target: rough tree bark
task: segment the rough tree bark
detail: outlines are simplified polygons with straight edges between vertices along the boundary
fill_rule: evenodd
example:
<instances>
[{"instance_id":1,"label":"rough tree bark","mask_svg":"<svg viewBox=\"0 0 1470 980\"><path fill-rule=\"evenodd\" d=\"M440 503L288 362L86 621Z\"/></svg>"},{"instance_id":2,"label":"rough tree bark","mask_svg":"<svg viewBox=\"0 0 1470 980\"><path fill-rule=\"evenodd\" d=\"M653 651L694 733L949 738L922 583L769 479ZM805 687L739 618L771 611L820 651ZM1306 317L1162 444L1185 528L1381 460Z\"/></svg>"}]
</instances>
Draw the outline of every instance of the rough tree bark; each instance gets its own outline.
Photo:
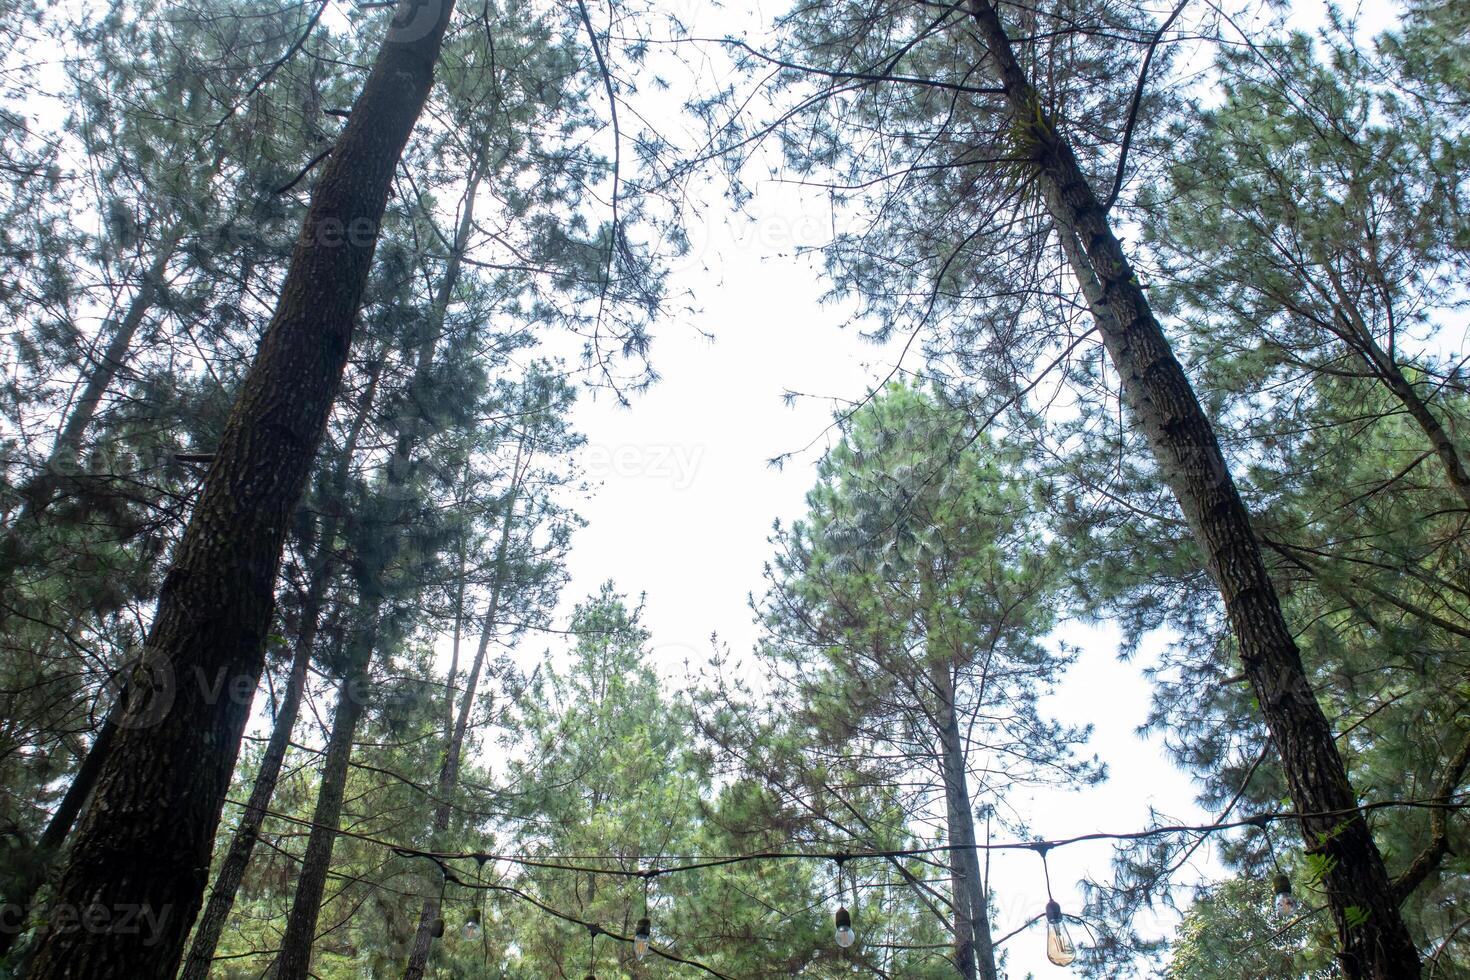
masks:
<instances>
[{"instance_id":1,"label":"rough tree bark","mask_svg":"<svg viewBox=\"0 0 1470 980\"><path fill-rule=\"evenodd\" d=\"M207 980L218 944L248 866L283 765L302 700L320 619L321 587L308 592L302 611L301 628L297 636L287 683L251 793L221 865L180 974L180 980Z\"/></svg>"},{"instance_id":2,"label":"rough tree bark","mask_svg":"<svg viewBox=\"0 0 1470 980\"><path fill-rule=\"evenodd\" d=\"M333 545L341 520L340 508L344 498L356 450L375 399L382 361L376 360L371 369L367 387L345 439L331 482L338 509L324 523L302 606L290 672L282 700L245 809L224 857L178 980L207 980L222 932L247 869L279 777L299 713L320 621L323 601L333 573Z\"/></svg>"},{"instance_id":3,"label":"rough tree bark","mask_svg":"<svg viewBox=\"0 0 1470 980\"><path fill-rule=\"evenodd\" d=\"M1401 916L1387 871L1351 787L1330 726L1314 694L1269 575L1247 511L1225 463L1213 429L1155 317L1134 272L1067 140L1058 133L1016 58L992 0L969 0L972 17L1003 90L1009 113L1028 140L1034 174L1065 245L1071 241L1070 258L1076 270L1131 409L1147 435L1161 472L1178 500L1221 593L1242 660L1286 774L1308 849L1327 862L1323 884L1338 929L1341 965L1348 977L1396 980L1420 975L1420 958Z\"/></svg>"},{"instance_id":4,"label":"rough tree bark","mask_svg":"<svg viewBox=\"0 0 1470 980\"><path fill-rule=\"evenodd\" d=\"M203 980L252 850L254 841L275 785L299 708L316 632L320 603L327 580L328 566L319 566L314 572L303 604L302 625L272 736L262 759L250 801L215 884L206 914L195 933L192 951L204 953L202 972L187 965L180 980ZM47 862L59 851L96 784L119 727L119 713L126 709L127 693L123 694L106 719L36 846ZM376 387L376 369L363 407L349 435L347 455L335 481L340 495L348 477L345 461L351 458ZM7 904L22 906L28 919L30 903L44 878L44 862L35 878L25 883L23 893L7 897ZM0 930L0 955L4 955L25 928ZM330 522L321 535L326 542L336 535L335 522Z\"/></svg>"},{"instance_id":5,"label":"rough tree bark","mask_svg":"<svg viewBox=\"0 0 1470 980\"><path fill-rule=\"evenodd\" d=\"M394 170L430 91L453 0L400 0L392 25L337 144L321 173L272 318L244 381L163 588L145 651L130 683L155 688L157 695L130 713L106 762L91 806L77 830L29 976L34 980L166 977L174 974L206 884L214 835L260 672L288 519L303 489L343 373ZM157 923L157 930L134 928L144 911Z\"/></svg>"},{"instance_id":6,"label":"rough tree bark","mask_svg":"<svg viewBox=\"0 0 1470 980\"><path fill-rule=\"evenodd\" d=\"M159 295L159 285L182 237L182 225L176 225L166 234L120 322L116 324L106 346L93 365L79 397L68 412L42 468L27 487L15 522L5 532L5 545L13 550L18 543L13 539L18 529L41 517L54 500L58 487L75 468L82 439L105 395L125 361L139 327ZM37 862L35 874L22 883L16 894L5 896L7 906L20 906L28 919L30 904L43 879L47 864L59 851L93 789L117 729L117 719L109 714L78 768L68 789L36 847L43 860ZM23 925L0 929L0 955L4 955L23 931ZM7 560L0 575L4 590L9 593L19 568ZM9 601L0 606L0 619L13 603Z\"/></svg>"}]
</instances>

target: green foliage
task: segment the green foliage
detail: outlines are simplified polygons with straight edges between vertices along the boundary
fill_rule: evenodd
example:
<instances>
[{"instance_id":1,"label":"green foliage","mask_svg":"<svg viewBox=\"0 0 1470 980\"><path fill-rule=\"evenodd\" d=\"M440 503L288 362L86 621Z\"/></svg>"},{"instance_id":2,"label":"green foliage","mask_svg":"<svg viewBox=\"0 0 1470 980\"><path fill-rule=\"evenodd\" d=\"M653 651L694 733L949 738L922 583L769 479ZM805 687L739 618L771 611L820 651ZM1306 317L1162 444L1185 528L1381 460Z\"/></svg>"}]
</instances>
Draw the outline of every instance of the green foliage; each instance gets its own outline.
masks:
<instances>
[{"instance_id":1,"label":"green foliage","mask_svg":"<svg viewBox=\"0 0 1470 980\"><path fill-rule=\"evenodd\" d=\"M1209 414L1224 422L1222 442L1251 508L1314 689L1334 727L1353 783L1370 800L1420 799L1458 786L1451 763L1464 739L1452 721L1466 709L1459 681L1467 624L1462 537L1466 494L1454 471L1467 410L1458 352L1442 345L1442 324L1457 314L1464 271L1463 134L1402 69L1409 33L1392 42L1393 60L1364 49L1341 23L1317 37L1258 38L1258 51L1222 54L1220 101L1178 120L1167 179L1144 190L1144 231L1159 266L1153 300L1171 315ZM1078 588L1096 614L1120 618L1132 643L1163 626L1175 637L1155 675L1158 691L1151 726L1205 786L1200 800L1213 810L1235 801L1247 810L1287 808L1287 789L1260 722L1214 591L1180 526L1137 442L1093 410L1063 429L1065 439L1092 432L1091 446L1059 470L1059 484L1088 502L1058 524L1085 561ZM1405 915L1426 950L1451 930L1458 861L1449 857L1405 903ZM1117 891L1097 906L1119 916L1169 890L1158 874L1175 850L1120 861ZM1392 873L1399 873L1434 839L1429 812L1403 808L1374 826ZM1254 833L1224 848L1243 874L1262 874L1268 854ZM1335 939L1315 933L1302 938L1318 961L1327 962ZM1253 938L1232 925L1217 951L1248 945ZM1324 872L1310 853L1303 860L1309 882ZM1449 819L1449 841L1464 838L1463 820ZM1203 915L1186 929L1219 926L1219 917ZM1106 450L1095 436L1103 430L1114 434Z\"/></svg>"},{"instance_id":2,"label":"green foliage","mask_svg":"<svg viewBox=\"0 0 1470 980\"><path fill-rule=\"evenodd\" d=\"M1325 914L1309 911L1284 918L1273 912L1270 879L1243 877L1232 879L1205 890L1191 905L1172 948L1172 958L1166 974L1171 980L1247 980L1326 980L1340 976L1329 951L1334 939Z\"/></svg>"},{"instance_id":3,"label":"green foliage","mask_svg":"<svg viewBox=\"0 0 1470 980\"><path fill-rule=\"evenodd\" d=\"M1095 188L1141 234L1139 274L1222 434L1314 689L1334 726L1353 784L1368 801L1460 799L1470 708L1465 446L1470 390L1450 332L1465 310L1470 15L1450 0L1409 0L1395 29L1366 46L1338 10L1318 36L1264 31L1222 53L1197 103L1169 79L1176 37L1152 49L1151 76L1134 88L1156 20L1137 4L1008 3L1003 11L1039 97L1017 118L997 101L961 10L842 2L794 9L775 29L771 120L734 113L736 88L692 99L738 186L744 155L772 134L793 171L828 188L835 236L822 251L830 285L878 340L915 330L935 383L890 384L838 420L842 438L822 459L801 521L776 527L753 672L722 654L713 680L690 687L653 660L641 609L609 583L574 609L566 649L532 650L553 622L576 527L570 372L540 346L552 327L579 337L591 383L623 390L649 380L646 328L667 297L647 239L685 235L659 226L652 196L678 184L661 160L671 136L620 130L616 214L608 214L604 98L628 99L648 51L618 5L606 33L577 8L509 1L463 5L385 216L348 371L282 564L266 682L217 841L222 856L263 758L257 738L275 719L283 653L299 641L312 662L305 709L216 964L217 977L258 977L269 968L300 870L337 685L360 671L368 710L357 734L312 971L327 980L392 975L407 961L424 901L443 895L447 933L432 946L431 976L465 978L705 976L604 936L591 963L586 922L626 936L647 910L659 949L736 977L953 976L955 885L928 859L853 861L846 884L822 861L765 860L641 878L686 856L947 845L982 821L1027 834L1005 803L1020 787L1089 785L1105 768L1080 753L1088 733L1038 709L1072 657L1047 637L1070 611L1122 624L1129 650L1167 630L1149 726L1200 783L1202 804L1238 815L1289 807L1289 793L1200 553L1119 399L1032 168L1039 138L1065 136ZM276 296L315 173L360 85L359 64L390 16L384 6L130 0L94 6L0 0L0 520L0 893L25 899L48 867L34 847L134 664L175 543ZM1135 912L1191 896L1166 972L1175 979L1336 977L1321 882L1331 861L1276 823L1219 841L1231 877L1185 897L1170 882L1192 841L1164 837L1119 850L1116 881L1091 893L1088 973L1140 970L1157 945L1132 934ZM1403 913L1440 976L1470 972L1470 838L1454 806L1375 810L1373 833L1394 874L1417 869ZM1303 906L1288 919L1273 911L1268 879L1280 860ZM843 952L830 939L836 905L851 906L861 942ZM588 44L623 50L604 79ZM483 939L461 934L470 911L482 914ZM894 73L887 81L849 76L857 65ZM1173 28L1181 38L1213 28L1209 18ZM527 855L540 866L470 855Z\"/></svg>"},{"instance_id":4,"label":"green foliage","mask_svg":"<svg viewBox=\"0 0 1470 980\"><path fill-rule=\"evenodd\" d=\"M24 49L32 55L50 42L65 54L59 89L17 67L38 126L10 131L28 168L5 186L4 256L15 263L0 296L9 319L0 398L6 420L0 476L0 576L5 592L0 675L7 690L24 693L7 700L0 777L11 790L0 805L0 821L31 838L108 710L146 628L145 617L199 476L199 465L177 461L176 453L211 453L247 345L264 321L251 292L271 289L301 214L292 203L265 193L289 159L313 143L314 133L274 120L309 89L331 92L342 86L288 68L265 80L252 96L256 113L219 121L255 81L242 66L257 61L295 21L293 12L243 1L216 5L216 18L161 17L155 3L117 3L101 13L53 7L25 29ZM104 369L117 372L88 417L81 414L85 382ZM129 322L134 333L120 356L108 346ZM65 443L59 433L79 419L78 439Z\"/></svg>"},{"instance_id":5,"label":"green foliage","mask_svg":"<svg viewBox=\"0 0 1470 980\"><path fill-rule=\"evenodd\" d=\"M808 494L808 518L776 536L778 551L765 612L770 638L763 651L776 675L789 683L790 704L806 706L794 716L818 741L807 748L833 752L836 769L863 755L888 756L867 740L914 739L924 746L900 766L939 754L934 734L923 735L938 702L951 698L968 731L966 753L992 803L1015 784L1100 779L1101 769L1071 759L1071 747L1087 734L1038 717L1034 706L1068 661L1041 642L1056 622L1058 587L1055 560L1041 537L1032 485L1018 457L970 428L966 414L921 390L892 385L854 415L842 441L819 465L817 486ZM906 677L927 679L905 691ZM922 809L912 801L899 810Z\"/></svg>"},{"instance_id":6,"label":"green foliage","mask_svg":"<svg viewBox=\"0 0 1470 980\"><path fill-rule=\"evenodd\" d=\"M1010 790L1025 785L1082 785L1103 778L1103 767L1073 754L1088 732L1042 717L1035 707L1069 660L1042 641L1055 622L1059 586L1054 559L1040 533L1032 484L1019 457L972 429L966 413L919 388L891 384L845 420L843 439L820 463L804 520L777 531L769 591L759 609L767 633L758 652L760 681L735 679L704 695L701 726L715 753L739 780L725 797L748 811L751 829L837 848L897 848L965 839L977 814L996 820ZM884 930L910 926L941 937L955 927L916 895L889 894ZM908 890L922 872L895 864L863 869L871 888ZM929 969L939 954L918 952L893 959L904 970ZM970 789L951 781L961 768ZM1011 832L1026 833L1023 825L1001 821Z\"/></svg>"}]
</instances>

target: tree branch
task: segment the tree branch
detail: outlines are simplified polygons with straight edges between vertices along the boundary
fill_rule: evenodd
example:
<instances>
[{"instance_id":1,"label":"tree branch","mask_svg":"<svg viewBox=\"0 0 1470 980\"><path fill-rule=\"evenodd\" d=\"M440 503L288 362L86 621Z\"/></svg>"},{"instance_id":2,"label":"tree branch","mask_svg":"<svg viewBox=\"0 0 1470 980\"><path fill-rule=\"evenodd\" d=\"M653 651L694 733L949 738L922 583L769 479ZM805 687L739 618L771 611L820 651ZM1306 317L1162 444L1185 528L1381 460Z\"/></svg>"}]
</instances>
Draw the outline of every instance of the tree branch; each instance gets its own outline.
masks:
<instances>
[{"instance_id":1,"label":"tree branch","mask_svg":"<svg viewBox=\"0 0 1470 980\"><path fill-rule=\"evenodd\" d=\"M1189 0L1182 0L1155 34L1146 51L1132 96L1128 118L1125 126L1117 168L1111 190L1102 205L1102 210L1107 213L1115 203L1121 191L1132 138L1152 59L1165 33L1183 11Z\"/></svg>"},{"instance_id":2,"label":"tree branch","mask_svg":"<svg viewBox=\"0 0 1470 980\"><path fill-rule=\"evenodd\" d=\"M1430 840L1393 883L1395 897L1401 903L1437 868L1448 851L1448 811L1434 808L1430 812ZM1436 790L1436 799L1448 800L1462 780L1470 761L1470 732L1467 732Z\"/></svg>"}]
</instances>

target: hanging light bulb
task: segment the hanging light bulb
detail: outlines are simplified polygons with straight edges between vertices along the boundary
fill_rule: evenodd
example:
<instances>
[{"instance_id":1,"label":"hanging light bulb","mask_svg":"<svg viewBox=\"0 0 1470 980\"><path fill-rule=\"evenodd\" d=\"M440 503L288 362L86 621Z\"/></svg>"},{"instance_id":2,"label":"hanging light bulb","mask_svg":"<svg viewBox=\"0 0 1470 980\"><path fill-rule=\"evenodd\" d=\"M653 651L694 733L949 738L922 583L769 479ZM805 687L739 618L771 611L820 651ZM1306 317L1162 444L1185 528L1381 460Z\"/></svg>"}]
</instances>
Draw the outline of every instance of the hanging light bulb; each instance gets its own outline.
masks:
<instances>
[{"instance_id":1,"label":"hanging light bulb","mask_svg":"<svg viewBox=\"0 0 1470 980\"><path fill-rule=\"evenodd\" d=\"M1283 917L1288 917L1294 914L1299 907L1298 902L1292 892L1290 880L1285 874L1278 873L1273 879L1274 907L1277 914Z\"/></svg>"},{"instance_id":2,"label":"hanging light bulb","mask_svg":"<svg viewBox=\"0 0 1470 980\"><path fill-rule=\"evenodd\" d=\"M857 937L852 927L851 915L845 905L840 905L835 915L835 941L839 948L846 949L854 945ZM846 883L844 874L849 856L845 854L838 854L834 859L837 867L836 880L836 895L840 903L845 895ZM856 880L854 876L852 884L853 889L852 896L855 904L857 896Z\"/></svg>"},{"instance_id":3,"label":"hanging light bulb","mask_svg":"<svg viewBox=\"0 0 1470 980\"><path fill-rule=\"evenodd\" d=\"M462 928L462 934L466 940L472 941L478 941L482 934L482 929L479 909L471 910L469 917Z\"/></svg>"},{"instance_id":4,"label":"hanging light bulb","mask_svg":"<svg viewBox=\"0 0 1470 980\"><path fill-rule=\"evenodd\" d=\"M856 936L852 926L850 914L845 907L841 907L835 914L835 941L840 948L850 948L855 942Z\"/></svg>"},{"instance_id":5,"label":"hanging light bulb","mask_svg":"<svg viewBox=\"0 0 1470 980\"><path fill-rule=\"evenodd\" d=\"M1055 900L1049 900L1045 908L1046 928L1046 950L1048 960L1055 965L1064 966L1072 964L1076 958L1076 949L1068 931L1059 905Z\"/></svg>"},{"instance_id":6,"label":"hanging light bulb","mask_svg":"<svg viewBox=\"0 0 1470 980\"><path fill-rule=\"evenodd\" d=\"M635 932L633 945L636 958L640 961L644 960L650 951L651 935L651 924L649 918L645 917L639 920Z\"/></svg>"},{"instance_id":7,"label":"hanging light bulb","mask_svg":"<svg viewBox=\"0 0 1470 980\"><path fill-rule=\"evenodd\" d=\"M432 922L430 928L430 933L433 938L438 939L443 937L445 930L445 923L442 917L436 917Z\"/></svg>"}]
</instances>

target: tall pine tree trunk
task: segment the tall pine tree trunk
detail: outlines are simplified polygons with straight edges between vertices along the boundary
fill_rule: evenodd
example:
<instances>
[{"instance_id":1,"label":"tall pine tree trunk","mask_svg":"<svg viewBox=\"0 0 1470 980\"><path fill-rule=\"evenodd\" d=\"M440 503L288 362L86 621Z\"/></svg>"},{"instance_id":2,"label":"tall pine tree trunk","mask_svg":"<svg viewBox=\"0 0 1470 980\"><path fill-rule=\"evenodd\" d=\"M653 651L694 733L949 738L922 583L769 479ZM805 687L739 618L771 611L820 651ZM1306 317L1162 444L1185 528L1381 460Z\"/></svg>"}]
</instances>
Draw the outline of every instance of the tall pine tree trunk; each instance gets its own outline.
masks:
<instances>
[{"instance_id":1,"label":"tall pine tree trunk","mask_svg":"<svg viewBox=\"0 0 1470 980\"><path fill-rule=\"evenodd\" d=\"M972 980L997 980L994 948L988 915L989 905L979 861L962 735L955 703L955 684L946 665L934 667L934 679L939 699L939 710L936 718L941 756L940 761L945 795L947 838L952 849L949 853L954 911L956 955L960 974Z\"/></svg>"},{"instance_id":2,"label":"tall pine tree trunk","mask_svg":"<svg viewBox=\"0 0 1470 980\"><path fill-rule=\"evenodd\" d=\"M133 683L159 685L158 698L129 718L103 768L94 800L77 831L31 971L32 980L168 977L175 972L207 880L213 840L251 702L231 694L258 684L288 519L303 489L343 373L393 174L429 92L453 0L400 0L392 26L317 186L273 316L240 391L160 596L158 609ZM145 912L154 928L134 929Z\"/></svg>"},{"instance_id":3,"label":"tall pine tree trunk","mask_svg":"<svg viewBox=\"0 0 1470 980\"><path fill-rule=\"evenodd\" d=\"M951 709L943 739L943 750L945 754L945 781L951 843L959 848L954 855L961 874L969 918L968 930L978 977L982 980L997 980L993 939L988 915L989 909L984 879L981 870L974 828L973 808L969 790L958 718Z\"/></svg>"},{"instance_id":4,"label":"tall pine tree trunk","mask_svg":"<svg viewBox=\"0 0 1470 980\"><path fill-rule=\"evenodd\" d=\"M277 784L304 695L305 685L321 620L323 600L333 572L333 543L338 533L347 486L360 438L375 401L382 363L381 358L373 361L367 386L343 444L331 483L336 508L320 530L318 548L302 607L289 678L266 749L263 754L248 802L218 873L180 975L180 980L207 980L218 944L246 871Z\"/></svg>"},{"instance_id":5,"label":"tall pine tree trunk","mask_svg":"<svg viewBox=\"0 0 1470 980\"><path fill-rule=\"evenodd\" d=\"M377 644L376 627L370 627L353 652L351 662L340 686L324 760L310 834L279 955L271 975L274 980L307 980L319 914L340 820L355 733L368 699L372 653Z\"/></svg>"},{"instance_id":6,"label":"tall pine tree trunk","mask_svg":"<svg viewBox=\"0 0 1470 980\"><path fill-rule=\"evenodd\" d=\"M17 519L6 532L7 539L49 507L64 476L74 471L82 439L106 393L126 359L137 331L157 300L160 283L182 237L182 224L168 230L121 320L114 325L106 346L93 364L79 397L71 406L39 474L27 487ZM21 883L18 893L5 896L7 906L19 906L27 918L31 901L44 878L45 869L66 838L94 788L117 729L117 719L109 713L36 847L42 859L35 863L34 874ZM0 930L0 956L6 953L23 930L19 927ZM0 572L0 582L8 593L18 567L7 560Z\"/></svg>"},{"instance_id":7,"label":"tall pine tree trunk","mask_svg":"<svg viewBox=\"0 0 1470 980\"><path fill-rule=\"evenodd\" d=\"M977 980L972 904L972 898L965 879L965 863L961 849L949 851L948 858L950 871L954 964L958 975L968 980ZM946 787L946 823L951 847L962 847L961 842L955 839L954 832L964 815L957 810L956 802L950 790L947 760L942 762Z\"/></svg>"},{"instance_id":8,"label":"tall pine tree trunk","mask_svg":"<svg viewBox=\"0 0 1470 980\"><path fill-rule=\"evenodd\" d=\"M204 972L195 971L194 976L203 979L248 860L263 813L273 791L299 708L306 673L318 623L317 617L330 566L321 564L314 573L303 605L302 632L298 637L288 682L267 749L263 756L248 810L242 819L210 899L208 912L217 920L211 929L210 915L199 925L192 950L204 952ZM45 865L60 849L94 788L119 728L117 713L126 710L127 695L125 691L106 719L42 835L36 848L45 859L37 864L37 875L23 884L23 893L7 897L7 903L27 909L44 876ZM347 438L345 455L336 477L339 498L344 491L350 463L376 389L377 370L375 366L364 404ZM23 928L0 930L0 956L7 952ZM323 529L322 539L329 542L336 534L335 520ZM187 966L183 976L191 975Z\"/></svg>"},{"instance_id":9,"label":"tall pine tree trunk","mask_svg":"<svg viewBox=\"0 0 1470 980\"><path fill-rule=\"evenodd\" d=\"M180 975L180 980L207 980L218 944L252 855L281 771L301 704L320 618L321 595L318 589L315 594L309 593L302 611L301 629L298 634L286 688L248 800L216 878Z\"/></svg>"},{"instance_id":10,"label":"tall pine tree trunk","mask_svg":"<svg viewBox=\"0 0 1470 980\"><path fill-rule=\"evenodd\" d=\"M432 826L436 836L448 829L452 810L452 795L457 783L464 741L489 643L498 620L500 602L506 582L510 540L514 521L514 513L520 490L518 483L511 489L497 548L494 578L477 648L466 682L465 691L446 747L436 787L437 798ZM405 980L422 980L431 950L433 921L439 914L438 896L425 899L405 974ZM525 440L523 436L512 471L517 482L522 471L521 462L525 453Z\"/></svg>"},{"instance_id":11,"label":"tall pine tree trunk","mask_svg":"<svg viewBox=\"0 0 1470 980\"><path fill-rule=\"evenodd\" d=\"M1086 294L1130 407L1148 436L1160 469L1177 498L1222 595L1242 661L1285 771L1308 850L1324 860L1323 883L1338 930L1341 964L1348 977L1393 980L1420 976L1420 958L1401 916L1384 863L1356 801L1330 727L1313 692L1269 575L1246 509L1226 465L1213 430L1156 319L1135 274L1069 144L1054 127L1015 56L992 0L970 0L971 15L1002 87L1013 123L1026 134L1037 181L1064 243L1072 242L1071 257Z\"/></svg>"}]
</instances>

